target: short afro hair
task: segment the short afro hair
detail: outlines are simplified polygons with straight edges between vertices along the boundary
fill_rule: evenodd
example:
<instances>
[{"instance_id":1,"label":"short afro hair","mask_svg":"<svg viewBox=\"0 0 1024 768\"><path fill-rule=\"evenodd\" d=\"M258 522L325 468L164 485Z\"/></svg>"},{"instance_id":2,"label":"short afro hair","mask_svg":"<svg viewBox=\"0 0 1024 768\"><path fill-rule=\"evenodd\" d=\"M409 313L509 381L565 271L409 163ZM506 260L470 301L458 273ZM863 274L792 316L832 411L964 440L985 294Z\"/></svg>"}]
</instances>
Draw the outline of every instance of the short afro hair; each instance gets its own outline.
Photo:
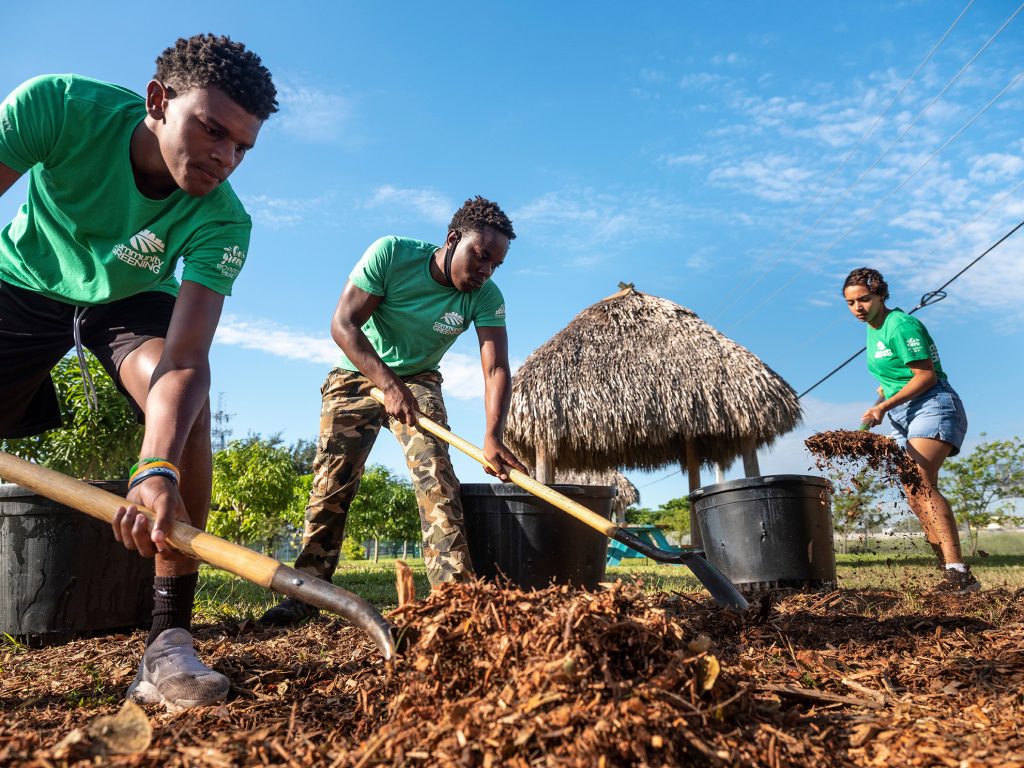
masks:
<instances>
[{"instance_id":1,"label":"short afro hair","mask_svg":"<svg viewBox=\"0 0 1024 768\"><path fill-rule=\"evenodd\" d=\"M455 213L449 225L449 230L456 230L461 232L480 231L486 226L492 227L506 236L510 241L515 239L516 235L511 221L497 204L478 195L466 200L462 207Z\"/></svg>"},{"instance_id":2,"label":"short afro hair","mask_svg":"<svg viewBox=\"0 0 1024 768\"><path fill-rule=\"evenodd\" d=\"M869 268L863 267L852 270L847 277L843 285L843 290L851 286L864 286L870 293L878 296L884 301L889 298L889 288L881 273L876 270Z\"/></svg>"},{"instance_id":3,"label":"short afro hair","mask_svg":"<svg viewBox=\"0 0 1024 768\"><path fill-rule=\"evenodd\" d=\"M200 34L187 38L179 38L174 45L164 50L156 60L156 71L154 78L183 92L196 88L217 87L251 114L263 121L278 110L277 93L269 71L263 66L260 57L229 37L210 34Z\"/></svg>"}]
</instances>

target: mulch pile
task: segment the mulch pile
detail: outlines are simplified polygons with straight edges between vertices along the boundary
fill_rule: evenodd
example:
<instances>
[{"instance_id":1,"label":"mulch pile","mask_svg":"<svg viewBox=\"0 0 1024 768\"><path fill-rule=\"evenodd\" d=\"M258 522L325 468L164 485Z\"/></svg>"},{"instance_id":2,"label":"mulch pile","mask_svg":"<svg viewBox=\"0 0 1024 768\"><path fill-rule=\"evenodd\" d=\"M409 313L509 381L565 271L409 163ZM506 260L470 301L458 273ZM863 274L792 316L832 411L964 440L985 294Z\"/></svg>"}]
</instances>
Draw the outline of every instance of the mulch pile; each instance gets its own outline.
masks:
<instances>
[{"instance_id":1,"label":"mulch pile","mask_svg":"<svg viewBox=\"0 0 1024 768\"><path fill-rule=\"evenodd\" d=\"M825 594L782 594L741 616L685 594L644 593L638 585L619 582L593 594L556 587L529 593L482 583L448 586L390 615L401 634L402 656L386 665L362 635L341 621L324 619L294 630L265 630L245 622L197 629L202 658L232 678L235 687L224 705L172 715L146 707L153 731L149 746L133 755L103 757L104 764L168 766L326 765L609 766L629 765L878 766L1024 767L1024 591L991 590L960 597L836 591ZM58 744L71 733L117 711L141 652L141 632L35 650L8 647L0 653L0 763L44 766L73 762L81 754Z\"/></svg>"},{"instance_id":2,"label":"mulch pile","mask_svg":"<svg viewBox=\"0 0 1024 768\"><path fill-rule=\"evenodd\" d=\"M922 480L918 467L911 457L892 438L867 431L833 430L815 434L805 440L805 445L815 458L815 465L820 470L835 469L841 471L847 470L861 461L865 462L870 469L880 474L884 482L896 488L910 488L913 492L920 488Z\"/></svg>"}]
</instances>

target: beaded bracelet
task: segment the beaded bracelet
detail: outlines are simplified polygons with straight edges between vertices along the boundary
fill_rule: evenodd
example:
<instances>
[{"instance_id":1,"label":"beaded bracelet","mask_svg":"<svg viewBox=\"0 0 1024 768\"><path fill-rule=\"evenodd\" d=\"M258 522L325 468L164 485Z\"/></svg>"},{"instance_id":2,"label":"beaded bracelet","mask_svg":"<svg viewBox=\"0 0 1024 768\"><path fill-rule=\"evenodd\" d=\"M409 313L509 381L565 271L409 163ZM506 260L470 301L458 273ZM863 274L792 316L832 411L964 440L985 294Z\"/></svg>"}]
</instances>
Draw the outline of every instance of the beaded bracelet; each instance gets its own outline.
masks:
<instances>
[{"instance_id":1,"label":"beaded bracelet","mask_svg":"<svg viewBox=\"0 0 1024 768\"><path fill-rule=\"evenodd\" d=\"M155 476L167 477L176 487L178 484L178 475L174 470L166 467L152 467L146 468L139 472L130 480L128 489L131 490L150 477Z\"/></svg>"},{"instance_id":2,"label":"beaded bracelet","mask_svg":"<svg viewBox=\"0 0 1024 768\"><path fill-rule=\"evenodd\" d=\"M169 459L157 457L152 457L150 458L142 458L135 464L131 468L129 472L130 476L134 475L141 466L152 463L164 462L169 463Z\"/></svg>"},{"instance_id":3,"label":"beaded bracelet","mask_svg":"<svg viewBox=\"0 0 1024 768\"><path fill-rule=\"evenodd\" d=\"M155 461L143 465L141 468L133 472L129 477L129 481L142 472L152 468L157 468L157 467L169 469L175 473L176 479L180 481L180 470L173 464L167 461Z\"/></svg>"}]
</instances>

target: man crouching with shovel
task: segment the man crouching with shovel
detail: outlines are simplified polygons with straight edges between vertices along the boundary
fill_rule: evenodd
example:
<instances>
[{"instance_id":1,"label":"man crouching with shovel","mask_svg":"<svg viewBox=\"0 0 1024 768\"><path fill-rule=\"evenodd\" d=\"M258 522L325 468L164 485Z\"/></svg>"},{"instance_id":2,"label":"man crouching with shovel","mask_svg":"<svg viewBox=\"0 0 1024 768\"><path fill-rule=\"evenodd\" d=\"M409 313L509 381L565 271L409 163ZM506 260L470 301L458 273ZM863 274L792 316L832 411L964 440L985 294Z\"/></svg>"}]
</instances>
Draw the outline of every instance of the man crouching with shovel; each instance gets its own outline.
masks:
<instances>
[{"instance_id":1,"label":"man crouching with shovel","mask_svg":"<svg viewBox=\"0 0 1024 768\"><path fill-rule=\"evenodd\" d=\"M302 550L295 561L295 568L329 581L337 567L348 509L357 492L368 455L382 426L389 428L403 447L418 502L427 575L431 585L468 579L473 573L463 521L458 479L454 474L446 443L414 428L418 412L441 424L448 424L438 367L442 357L471 322L476 327L485 382L486 431L483 452L496 471L487 472L507 481L507 467L527 471L501 440L512 392L503 296L490 278L504 260L514 233L511 222L498 205L479 196L469 200L453 215L443 247L404 237L384 237L372 244L350 274L332 318L332 336L342 350L337 367L330 372L322 388L323 400L312 490L307 508ZM281 626L294 624L316 615L317 609L290 596L263 614L262 623ZM386 405L382 406L369 394L375 386L384 393Z\"/></svg>"},{"instance_id":2,"label":"man crouching with shovel","mask_svg":"<svg viewBox=\"0 0 1024 768\"><path fill-rule=\"evenodd\" d=\"M252 222L226 180L253 146L262 123L277 109L275 86L259 58L239 43L210 34L180 39L157 58L156 72L143 97L121 87L75 75L47 75L27 81L0 103L0 195L28 172L27 201L0 236L0 437L23 438L61 425L61 416L49 371L73 347L78 350L87 396L94 396L82 348L91 349L146 423L140 459L132 471L127 499L156 513L155 527L133 506L116 512L113 534L129 548L156 559L153 622L138 673L128 692L129 698L175 710L214 703L227 696L229 680L196 658L190 628L199 562L170 549L166 537L176 519L203 529L210 504L211 469L208 354L224 302L246 258ZM174 275L178 261L185 262L180 286Z\"/></svg>"}]
</instances>

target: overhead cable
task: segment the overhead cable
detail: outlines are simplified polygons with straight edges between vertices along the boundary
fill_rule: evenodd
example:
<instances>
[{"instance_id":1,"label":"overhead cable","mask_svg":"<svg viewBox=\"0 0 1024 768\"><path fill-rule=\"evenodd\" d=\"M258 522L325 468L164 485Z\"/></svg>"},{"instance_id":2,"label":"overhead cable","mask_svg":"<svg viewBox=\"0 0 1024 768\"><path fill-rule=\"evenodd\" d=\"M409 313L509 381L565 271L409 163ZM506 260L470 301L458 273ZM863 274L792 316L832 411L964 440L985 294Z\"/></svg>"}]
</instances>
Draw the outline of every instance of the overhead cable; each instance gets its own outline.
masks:
<instances>
[{"instance_id":1,"label":"overhead cable","mask_svg":"<svg viewBox=\"0 0 1024 768\"><path fill-rule=\"evenodd\" d=\"M980 110L976 113L955 133L937 149L907 177L882 198L876 205L856 219L852 225L838 238L830 244L816 257L797 270L788 280L765 298L738 321L733 327L738 326L748 319L791 284L800 276L842 241L895 194L914 178L948 146L952 143L999 99L1016 85L1024 76L1023 70Z\"/></svg>"},{"instance_id":2,"label":"overhead cable","mask_svg":"<svg viewBox=\"0 0 1024 768\"><path fill-rule=\"evenodd\" d=\"M1024 226L1024 219L995 243L969 263L937 289L925 293L917 305L906 314L913 314L922 308L946 298L946 293L944 289L957 279L978 262ZM802 398L851 362L864 352L863 346L842 363L816 382L810 387L798 395L798 399Z\"/></svg>"},{"instance_id":3,"label":"overhead cable","mask_svg":"<svg viewBox=\"0 0 1024 768\"><path fill-rule=\"evenodd\" d=\"M769 252L777 244L785 240L809 208L820 199L835 177L840 172L873 132L915 79L973 4L974 0L968 0L967 4L941 37L932 47L914 71L906 80L900 90L889 102L873 123L820 186L814 196L803 207L781 235L768 248ZM804 234L802 238L787 251L779 255L760 276L744 289L733 297L726 306L719 310L714 319L716 322L741 299L761 282L814 229L824 216L828 215L846 196L849 192L867 173L866 171L853 184L849 186L831 208L818 218ZM884 153L868 170L872 170L885 155ZM954 82L955 78L946 87L943 92ZM964 71L962 67L956 78Z\"/></svg>"},{"instance_id":4,"label":"overhead cable","mask_svg":"<svg viewBox=\"0 0 1024 768\"><path fill-rule=\"evenodd\" d=\"M968 220L938 243L927 253L917 260L922 261L927 259L936 253L956 236L960 234L969 226L988 213L1018 191L1024 186L1024 179L1010 190L997 198L990 205ZM790 350L796 352L802 349L836 325L843 317L837 316L834 320L822 328L795 347Z\"/></svg>"}]
</instances>

